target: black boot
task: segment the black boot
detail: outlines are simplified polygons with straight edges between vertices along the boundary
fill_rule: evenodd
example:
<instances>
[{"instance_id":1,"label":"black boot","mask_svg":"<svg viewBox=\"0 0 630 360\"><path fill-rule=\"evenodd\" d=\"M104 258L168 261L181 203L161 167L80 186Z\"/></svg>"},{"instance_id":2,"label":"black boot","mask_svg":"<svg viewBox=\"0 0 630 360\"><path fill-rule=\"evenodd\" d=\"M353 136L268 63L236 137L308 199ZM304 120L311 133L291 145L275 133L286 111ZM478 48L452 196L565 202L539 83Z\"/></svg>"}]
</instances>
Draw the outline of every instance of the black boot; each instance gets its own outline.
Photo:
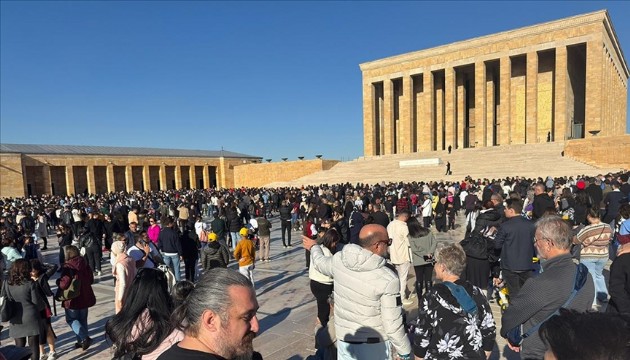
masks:
<instances>
[{"instance_id":1,"label":"black boot","mask_svg":"<svg viewBox=\"0 0 630 360\"><path fill-rule=\"evenodd\" d=\"M432 281L425 281L425 285L424 283L425 288L425 292L428 292L432 287Z\"/></svg>"}]
</instances>

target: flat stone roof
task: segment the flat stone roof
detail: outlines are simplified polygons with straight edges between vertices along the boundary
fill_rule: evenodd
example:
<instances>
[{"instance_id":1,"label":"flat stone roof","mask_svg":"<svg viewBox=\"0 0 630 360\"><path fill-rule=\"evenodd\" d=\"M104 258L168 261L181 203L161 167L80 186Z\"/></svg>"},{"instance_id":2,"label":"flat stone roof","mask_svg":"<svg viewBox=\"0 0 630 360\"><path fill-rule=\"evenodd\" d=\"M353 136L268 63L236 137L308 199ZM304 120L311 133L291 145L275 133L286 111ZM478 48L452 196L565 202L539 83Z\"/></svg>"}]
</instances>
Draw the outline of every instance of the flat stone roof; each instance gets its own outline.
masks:
<instances>
[{"instance_id":1,"label":"flat stone roof","mask_svg":"<svg viewBox=\"0 0 630 360\"><path fill-rule=\"evenodd\" d=\"M493 43L505 41L529 35L549 32L550 30L580 26L587 23L602 21L610 38L615 52L621 64L622 70L627 78L630 73L627 63L620 46L609 15L606 9L592 12L528 26L473 38L416 51L401 54L366 62L359 64L361 71L371 70L390 65L402 63L416 59L437 56L447 53L461 51L465 49L483 46Z\"/></svg>"},{"instance_id":2,"label":"flat stone roof","mask_svg":"<svg viewBox=\"0 0 630 360\"><path fill-rule=\"evenodd\" d=\"M2 143L0 146L0 153L16 153L46 155L96 155L119 156L143 156L166 157L192 157L215 158L221 157L234 158L238 158L261 159L261 157L223 150L196 150L129 147L89 146L67 145L16 144L8 144Z\"/></svg>"}]
</instances>

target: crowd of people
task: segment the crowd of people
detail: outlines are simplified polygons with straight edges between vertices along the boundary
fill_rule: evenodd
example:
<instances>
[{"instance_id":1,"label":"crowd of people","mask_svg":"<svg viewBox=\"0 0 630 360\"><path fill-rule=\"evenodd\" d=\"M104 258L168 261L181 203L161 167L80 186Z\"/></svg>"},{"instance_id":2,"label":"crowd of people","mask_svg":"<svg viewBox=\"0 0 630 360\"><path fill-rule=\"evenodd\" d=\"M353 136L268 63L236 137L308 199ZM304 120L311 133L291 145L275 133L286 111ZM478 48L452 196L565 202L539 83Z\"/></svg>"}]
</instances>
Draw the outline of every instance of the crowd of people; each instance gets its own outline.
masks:
<instances>
[{"instance_id":1,"label":"crowd of people","mask_svg":"<svg viewBox=\"0 0 630 360\"><path fill-rule=\"evenodd\" d=\"M100 265L109 257L115 282L114 315L105 327L116 358L167 359L222 349L212 354L228 359L254 357L250 344L257 330L254 264L273 260L270 245L271 218L278 217L283 248L292 247L292 234L299 230L305 249L305 264L316 303L319 334L335 333L335 340L321 346L315 358L334 356L342 359L485 358L495 344L496 328L489 303L494 288L506 287L510 302L502 318L501 333L524 358L542 358L552 347L567 345L555 340L549 316L562 317L561 308L572 309L579 313L603 307L625 319L630 313L630 214L628 173L592 177L475 179L467 178L459 182L344 184L275 189L259 188L151 191L1 199L0 227L3 280L3 321L10 323L10 336L20 348L29 344L32 359L57 358L49 297L61 301L66 320L76 337L75 347L87 350L93 341L88 335L88 309L97 303L91 284L104 274ZM437 243L436 234L461 227L466 233L461 242L445 246ZM58 264L46 264L42 255L55 236L59 245ZM418 318L405 319L401 308L414 302L418 302ZM570 302L565 304L581 273L587 274ZM613 259L608 287L602 274L609 259ZM407 277L413 266L416 285L407 290ZM512 329L536 330L514 340ZM48 280L56 276L57 291L53 295ZM227 331L236 331L228 343L221 342ZM238 272L224 269L232 262L238 265ZM230 325L233 316L247 321ZM11 311L10 303L17 303L21 311ZM184 276L179 272L183 261Z\"/></svg>"}]
</instances>

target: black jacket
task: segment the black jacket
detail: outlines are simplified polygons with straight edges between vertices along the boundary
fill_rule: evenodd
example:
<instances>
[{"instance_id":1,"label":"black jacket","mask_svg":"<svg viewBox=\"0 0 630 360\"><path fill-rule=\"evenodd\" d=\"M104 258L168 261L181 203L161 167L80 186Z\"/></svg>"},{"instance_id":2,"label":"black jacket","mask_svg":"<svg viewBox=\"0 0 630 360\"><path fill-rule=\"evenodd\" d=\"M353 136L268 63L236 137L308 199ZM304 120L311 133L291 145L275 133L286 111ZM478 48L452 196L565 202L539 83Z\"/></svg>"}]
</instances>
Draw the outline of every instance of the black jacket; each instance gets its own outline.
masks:
<instances>
[{"instance_id":1,"label":"black jacket","mask_svg":"<svg viewBox=\"0 0 630 360\"><path fill-rule=\"evenodd\" d=\"M495 249L501 249L501 268L512 271L527 271L532 269L532 258L534 255L534 249L533 240L535 231L535 227L532 222L521 216L516 216L509 219L501 225L495 239Z\"/></svg>"},{"instance_id":2,"label":"black jacket","mask_svg":"<svg viewBox=\"0 0 630 360\"><path fill-rule=\"evenodd\" d=\"M281 206L279 210L280 216L280 220L284 221L291 220L291 207L287 206Z\"/></svg>"},{"instance_id":3,"label":"black jacket","mask_svg":"<svg viewBox=\"0 0 630 360\"><path fill-rule=\"evenodd\" d=\"M222 268L226 268L229 262L229 253L227 247L216 241L213 241L208 243L206 247L202 251L201 256L202 256L201 260L203 269L207 271L213 268L221 267Z\"/></svg>"},{"instance_id":4,"label":"black jacket","mask_svg":"<svg viewBox=\"0 0 630 360\"><path fill-rule=\"evenodd\" d=\"M161 252L166 253L176 253L183 256L183 251L179 237L176 231L172 228L166 226L162 228L158 237L158 248Z\"/></svg>"},{"instance_id":5,"label":"black jacket","mask_svg":"<svg viewBox=\"0 0 630 360\"><path fill-rule=\"evenodd\" d=\"M549 196L547 193L542 193L534 197L533 206L533 219L537 219L543 216L544 213L550 208L555 209L555 204L553 200Z\"/></svg>"}]
</instances>

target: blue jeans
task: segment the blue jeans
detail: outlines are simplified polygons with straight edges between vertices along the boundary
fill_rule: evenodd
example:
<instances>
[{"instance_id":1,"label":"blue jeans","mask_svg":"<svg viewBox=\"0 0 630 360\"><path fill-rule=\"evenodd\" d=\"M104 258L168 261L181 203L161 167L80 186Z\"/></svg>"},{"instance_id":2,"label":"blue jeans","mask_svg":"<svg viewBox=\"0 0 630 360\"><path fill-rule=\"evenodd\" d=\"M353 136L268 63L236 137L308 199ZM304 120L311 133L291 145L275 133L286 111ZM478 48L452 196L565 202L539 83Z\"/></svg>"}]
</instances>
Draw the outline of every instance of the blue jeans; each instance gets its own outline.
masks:
<instances>
[{"instance_id":1,"label":"blue jeans","mask_svg":"<svg viewBox=\"0 0 630 360\"><path fill-rule=\"evenodd\" d=\"M67 323L75 334L78 342L84 341L88 336L88 326L87 322L88 312L88 308L83 309L65 309L66 321Z\"/></svg>"},{"instance_id":2,"label":"blue jeans","mask_svg":"<svg viewBox=\"0 0 630 360\"><path fill-rule=\"evenodd\" d=\"M595 305L597 300L604 301L608 299L608 294L604 276L603 273L604 268L609 258L605 257L603 258L582 258L580 262L587 267L589 272L593 278L595 287L595 298L593 304Z\"/></svg>"},{"instance_id":3,"label":"blue jeans","mask_svg":"<svg viewBox=\"0 0 630 360\"><path fill-rule=\"evenodd\" d=\"M179 255L169 255L163 254L164 263L173 271L176 281L180 281L180 260Z\"/></svg>"},{"instance_id":4,"label":"blue jeans","mask_svg":"<svg viewBox=\"0 0 630 360\"><path fill-rule=\"evenodd\" d=\"M337 341L338 355L338 359L343 360L386 360L391 359L390 348L390 342L386 341L378 343L362 344L352 344L341 341Z\"/></svg>"},{"instance_id":5,"label":"blue jeans","mask_svg":"<svg viewBox=\"0 0 630 360\"><path fill-rule=\"evenodd\" d=\"M232 248L230 249L234 250L235 249L239 239L240 239L240 237L239 232L230 232L231 237L232 241Z\"/></svg>"}]
</instances>

